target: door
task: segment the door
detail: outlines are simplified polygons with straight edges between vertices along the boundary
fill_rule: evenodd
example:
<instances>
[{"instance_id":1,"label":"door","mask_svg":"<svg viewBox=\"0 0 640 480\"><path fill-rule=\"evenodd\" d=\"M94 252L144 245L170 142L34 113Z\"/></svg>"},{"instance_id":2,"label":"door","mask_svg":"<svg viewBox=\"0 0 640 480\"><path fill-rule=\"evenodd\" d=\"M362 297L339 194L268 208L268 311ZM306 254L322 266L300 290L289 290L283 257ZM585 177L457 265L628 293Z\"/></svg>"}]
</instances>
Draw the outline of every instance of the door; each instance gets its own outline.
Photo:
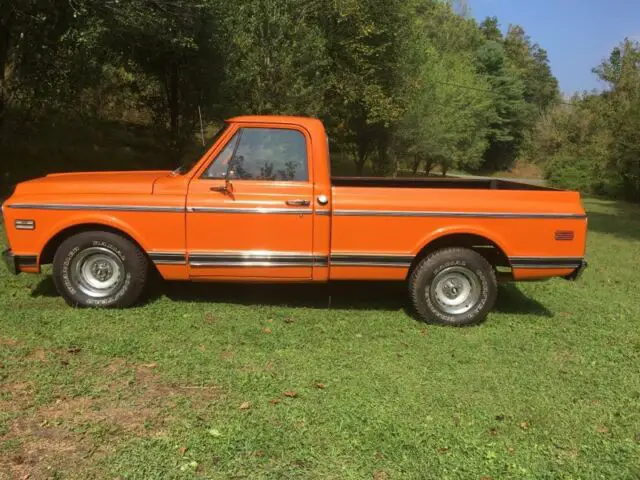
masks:
<instances>
[{"instance_id":1,"label":"door","mask_svg":"<svg viewBox=\"0 0 640 480\"><path fill-rule=\"evenodd\" d=\"M306 131L291 126L239 127L233 136L201 175L191 181L187 201L187 248L190 276L194 278L215 277L269 279L311 279L312 273L313 213L312 209L313 189L310 164L310 137Z\"/></svg>"}]
</instances>

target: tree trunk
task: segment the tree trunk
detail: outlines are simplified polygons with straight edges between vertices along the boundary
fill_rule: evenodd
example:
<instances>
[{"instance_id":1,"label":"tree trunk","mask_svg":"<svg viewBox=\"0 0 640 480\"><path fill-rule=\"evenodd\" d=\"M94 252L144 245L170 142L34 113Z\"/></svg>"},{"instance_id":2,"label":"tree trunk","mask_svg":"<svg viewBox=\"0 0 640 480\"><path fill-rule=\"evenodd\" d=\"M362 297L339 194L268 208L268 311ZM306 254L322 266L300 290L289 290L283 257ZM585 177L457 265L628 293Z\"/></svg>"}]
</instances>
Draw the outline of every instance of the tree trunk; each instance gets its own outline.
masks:
<instances>
[{"instance_id":1,"label":"tree trunk","mask_svg":"<svg viewBox=\"0 0 640 480\"><path fill-rule=\"evenodd\" d=\"M435 161L432 159L428 158L426 161L425 168L425 172L426 176L429 176L431 171L435 165Z\"/></svg>"},{"instance_id":2,"label":"tree trunk","mask_svg":"<svg viewBox=\"0 0 640 480\"><path fill-rule=\"evenodd\" d=\"M169 111L170 128L171 138L174 143L178 140L180 128L180 109L179 86L179 67L177 62L172 62L169 68L167 83L167 99Z\"/></svg>"},{"instance_id":3,"label":"tree trunk","mask_svg":"<svg viewBox=\"0 0 640 480\"><path fill-rule=\"evenodd\" d=\"M412 175L415 177L417 174L419 167L421 163L421 159L420 157L416 155L414 158L414 160L412 166Z\"/></svg>"},{"instance_id":4,"label":"tree trunk","mask_svg":"<svg viewBox=\"0 0 640 480\"><path fill-rule=\"evenodd\" d=\"M9 59L9 52L11 45L11 26L13 14L13 11L10 7L9 12L3 12L4 9L0 9L0 126L2 125L5 117L5 113L7 97L7 80L6 76L7 70L7 66Z\"/></svg>"},{"instance_id":5,"label":"tree trunk","mask_svg":"<svg viewBox=\"0 0 640 480\"><path fill-rule=\"evenodd\" d=\"M359 144L357 150L357 156L355 157L356 171L357 176L362 176L363 172L368 156L369 152L366 144Z\"/></svg>"},{"instance_id":6,"label":"tree trunk","mask_svg":"<svg viewBox=\"0 0 640 480\"><path fill-rule=\"evenodd\" d=\"M359 154L355 161L356 165L356 175L358 176L362 176L365 163L366 163L366 155L363 156Z\"/></svg>"}]
</instances>

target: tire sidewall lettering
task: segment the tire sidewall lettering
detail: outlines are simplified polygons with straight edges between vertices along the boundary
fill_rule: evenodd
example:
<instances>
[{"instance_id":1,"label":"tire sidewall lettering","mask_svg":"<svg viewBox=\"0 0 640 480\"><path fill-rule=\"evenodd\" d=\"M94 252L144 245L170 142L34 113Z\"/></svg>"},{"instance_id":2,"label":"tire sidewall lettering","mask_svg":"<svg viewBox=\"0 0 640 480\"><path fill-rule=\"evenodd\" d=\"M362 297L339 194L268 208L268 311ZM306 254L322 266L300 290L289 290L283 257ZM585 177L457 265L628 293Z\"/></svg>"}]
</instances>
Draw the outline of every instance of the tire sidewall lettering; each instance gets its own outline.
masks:
<instances>
[{"instance_id":1,"label":"tire sidewall lettering","mask_svg":"<svg viewBox=\"0 0 640 480\"><path fill-rule=\"evenodd\" d=\"M98 247L105 248L111 251L120 257L120 259L124 262L122 263L126 262L126 257L122 251L112 244L102 241L95 240L91 243L93 247Z\"/></svg>"},{"instance_id":2,"label":"tire sidewall lettering","mask_svg":"<svg viewBox=\"0 0 640 480\"><path fill-rule=\"evenodd\" d=\"M81 246L76 246L68 253L64 260L62 268L61 276L65 287L71 295L76 295L78 292L74 286L71 280L71 276L69 270L71 262L77 253L81 251Z\"/></svg>"}]
</instances>

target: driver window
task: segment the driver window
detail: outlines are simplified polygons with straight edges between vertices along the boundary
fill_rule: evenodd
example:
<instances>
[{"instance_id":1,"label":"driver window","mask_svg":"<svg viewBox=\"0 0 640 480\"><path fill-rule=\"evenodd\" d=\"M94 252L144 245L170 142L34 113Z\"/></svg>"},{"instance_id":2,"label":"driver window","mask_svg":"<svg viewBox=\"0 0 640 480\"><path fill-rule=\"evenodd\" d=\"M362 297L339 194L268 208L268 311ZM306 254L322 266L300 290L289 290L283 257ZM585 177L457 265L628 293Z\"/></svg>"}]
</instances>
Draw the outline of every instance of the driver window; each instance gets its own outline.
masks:
<instances>
[{"instance_id":1,"label":"driver window","mask_svg":"<svg viewBox=\"0 0 640 480\"><path fill-rule=\"evenodd\" d=\"M241 132L239 144L232 164L233 177L242 180L308 181L308 167L306 143L304 135L296 130L260 128L243 128Z\"/></svg>"},{"instance_id":2,"label":"driver window","mask_svg":"<svg viewBox=\"0 0 640 480\"><path fill-rule=\"evenodd\" d=\"M225 178L229 163L231 159L239 137L239 133L236 133L233 137L227 144L223 150L221 151L202 176L204 179L223 179Z\"/></svg>"}]
</instances>

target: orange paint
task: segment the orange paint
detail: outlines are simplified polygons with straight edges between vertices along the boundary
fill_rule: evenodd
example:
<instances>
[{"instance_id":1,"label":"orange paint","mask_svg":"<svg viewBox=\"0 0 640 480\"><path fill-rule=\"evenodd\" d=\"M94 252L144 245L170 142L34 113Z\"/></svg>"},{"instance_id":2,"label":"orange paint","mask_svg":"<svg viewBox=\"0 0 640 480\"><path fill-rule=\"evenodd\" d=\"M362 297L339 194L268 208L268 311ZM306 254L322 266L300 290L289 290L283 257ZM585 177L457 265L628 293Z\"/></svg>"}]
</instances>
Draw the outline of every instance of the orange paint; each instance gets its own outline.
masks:
<instances>
[{"instance_id":1,"label":"orange paint","mask_svg":"<svg viewBox=\"0 0 640 480\"><path fill-rule=\"evenodd\" d=\"M318 282L330 280L405 280L415 258L434 241L445 246L452 235L475 235L496 246L509 260L516 281L572 275L585 255L587 221L578 193L551 190L459 188L454 181L449 188L422 186L393 187L331 184L327 135L320 120L291 117L240 117L228 120L229 128L191 170L181 175L167 171L54 174L20 184L2 207L12 255L26 260L35 257L35 265L18 266L23 272L39 271L40 264L51 261L49 246L74 229L107 229L127 235L147 253L163 277L170 280L231 281ZM254 128L294 131L299 135L306 150L307 180L250 180L233 178L228 186L223 178L204 178L204 174L236 134ZM16 229L16 220L34 221L35 230ZM554 238L557 232L573 232L573 240L563 241Z\"/></svg>"}]
</instances>

